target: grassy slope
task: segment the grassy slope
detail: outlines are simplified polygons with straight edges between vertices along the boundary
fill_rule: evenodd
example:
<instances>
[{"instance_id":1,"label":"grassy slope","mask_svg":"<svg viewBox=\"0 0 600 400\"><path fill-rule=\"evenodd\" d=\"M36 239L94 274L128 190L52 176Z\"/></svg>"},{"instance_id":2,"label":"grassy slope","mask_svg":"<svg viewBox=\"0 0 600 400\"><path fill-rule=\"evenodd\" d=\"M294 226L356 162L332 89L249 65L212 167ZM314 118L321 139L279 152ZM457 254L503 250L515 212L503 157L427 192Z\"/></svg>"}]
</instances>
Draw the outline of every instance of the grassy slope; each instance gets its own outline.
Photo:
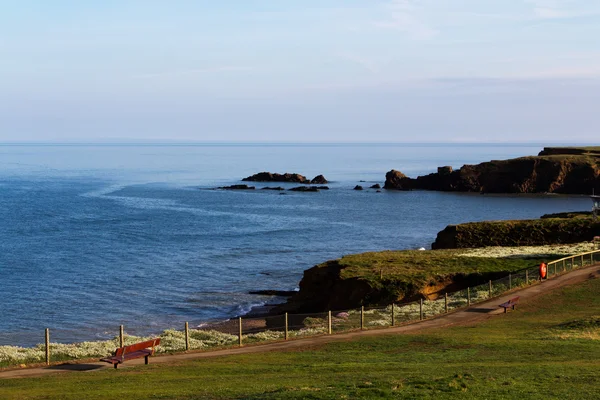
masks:
<instances>
[{"instance_id":1,"label":"grassy slope","mask_svg":"<svg viewBox=\"0 0 600 400\"><path fill-rule=\"evenodd\" d=\"M125 399L146 398L190 399L213 398L285 399L394 398L500 398L505 399L540 398L600 398L600 354L599 327L593 318L600 313L600 280L593 280L577 287L566 288L522 305L519 310L492 318L476 326L459 327L408 335L385 335L309 348L299 351L275 352L183 362L169 365L153 365L115 371L111 370L87 373L73 373L34 379L0 381L0 399L25 398L103 399L108 397ZM575 320L589 321L584 323L564 324ZM560 339L569 332L571 339Z\"/></svg>"},{"instance_id":2,"label":"grassy slope","mask_svg":"<svg viewBox=\"0 0 600 400\"><path fill-rule=\"evenodd\" d=\"M466 251L461 250L413 251L389 251L365 253L345 256L338 261L344 268L340 276L344 279L355 278L359 277L374 282L380 281L380 272L386 280L402 281L411 283L424 284L437 278L459 274L467 275L472 274L483 274L499 272L510 272L529 267L534 267L541 262L559 258L555 256L541 256L517 258L492 258L459 256Z\"/></svg>"}]
</instances>

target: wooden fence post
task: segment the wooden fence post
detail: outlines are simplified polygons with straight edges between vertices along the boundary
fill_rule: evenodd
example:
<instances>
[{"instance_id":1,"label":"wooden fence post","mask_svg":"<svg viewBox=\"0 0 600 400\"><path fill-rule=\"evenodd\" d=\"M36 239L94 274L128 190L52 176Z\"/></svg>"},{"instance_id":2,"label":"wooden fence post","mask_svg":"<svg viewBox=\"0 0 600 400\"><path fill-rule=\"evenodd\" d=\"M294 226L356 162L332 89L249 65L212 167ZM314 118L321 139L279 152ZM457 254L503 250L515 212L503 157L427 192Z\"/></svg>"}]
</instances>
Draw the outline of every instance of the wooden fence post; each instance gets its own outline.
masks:
<instances>
[{"instance_id":1,"label":"wooden fence post","mask_svg":"<svg viewBox=\"0 0 600 400\"><path fill-rule=\"evenodd\" d=\"M528 270L526 270L525 272L526 282L526 286L529 282L529 279Z\"/></svg>"},{"instance_id":2,"label":"wooden fence post","mask_svg":"<svg viewBox=\"0 0 600 400\"><path fill-rule=\"evenodd\" d=\"M492 296L492 282L493 281L489 280L489 298L493 297Z\"/></svg>"},{"instance_id":3,"label":"wooden fence post","mask_svg":"<svg viewBox=\"0 0 600 400\"><path fill-rule=\"evenodd\" d=\"M585 266L584 265L584 258L582 254L581 256L581 267Z\"/></svg>"},{"instance_id":4,"label":"wooden fence post","mask_svg":"<svg viewBox=\"0 0 600 400\"><path fill-rule=\"evenodd\" d=\"M445 293L445 313L448 313L448 295L449 294Z\"/></svg>"},{"instance_id":5,"label":"wooden fence post","mask_svg":"<svg viewBox=\"0 0 600 400\"><path fill-rule=\"evenodd\" d=\"M288 340L288 314L286 311L285 316L285 335L284 333L285 340Z\"/></svg>"},{"instance_id":6,"label":"wooden fence post","mask_svg":"<svg viewBox=\"0 0 600 400\"><path fill-rule=\"evenodd\" d=\"M391 325L392 327L395 326L395 307L394 303L392 303L391 307Z\"/></svg>"},{"instance_id":7,"label":"wooden fence post","mask_svg":"<svg viewBox=\"0 0 600 400\"><path fill-rule=\"evenodd\" d=\"M187 352L189 349L189 325L187 321L185 323L185 348Z\"/></svg>"},{"instance_id":8,"label":"wooden fence post","mask_svg":"<svg viewBox=\"0 0 600 400\"><path fill-rule=\"evenodd\" d=\"M120 347L124 347L124 326L122 325L120 325L120 331L119 335L120 343Z\"/></svg>"},{"instance_id":9,"label":"wooden fence post","mask_svg":"<svg viewBox=\"0 0 600 400\"><path fill-rule=\"evenodd\" d=\"M46 361L46 365L50 365L50 337L49 330L47 327L45 330L45 351Z\"/></svg>"},{"instance_id":10,"label":"wooden fence post","mask_svg":"<svg viewBox=\"0 0 600 400\"><path fill-rule=\"evenodd\" d=\"M423 320L423 300L421 297L420 302L420 320Z\"/></svg>"},{"instance_id":11,"label":"wooden fence post","mask_svg":"<svg viewBox=\"0 0 600 400\"><path fill-rule=\"evenodd\" d=\"M332 333L332 316L331 311L328 311L328 334L331 335Z\"/></svg>"},{"instance_id":12,"label":"wooden fence post","mask_svg":"<svg viewBox=\"0 0 600 400\"><path fill-rule=\"evenodd\" d=\"M470 306L471 304L470 287L468 287L467 290L467 305Z\"/></svg>"},{"instance_id":13,"label":"wooden fence post","mask_svg":"<svg viewBox=\"0 0 600 400\"><path fill-rule=\"evenodd\" d=\"M239 345L241 348L242 344L242 336L243 332L242 323L242 319L243 318L239 317Z\"/></svg>"},{"instance_id":14,"label":"wooden fence post","mask_svg":"<svg viewBox=\"0 0 600 400\"><path fill-rule=\"evenodd\" d=\"M512 289L512 275L513 274L509 273L509 290Z\"/></svg>"},{"instance_id":15,"label":"wooden fence post","mask_svg":"<svg viewBox=\"0 0 600 400\"><path fill-rule=\"evenodd\" d=\"M361 306L360 323L360 327L362 331L364 328L364 306Z\"/></svg>"}]
</instances>

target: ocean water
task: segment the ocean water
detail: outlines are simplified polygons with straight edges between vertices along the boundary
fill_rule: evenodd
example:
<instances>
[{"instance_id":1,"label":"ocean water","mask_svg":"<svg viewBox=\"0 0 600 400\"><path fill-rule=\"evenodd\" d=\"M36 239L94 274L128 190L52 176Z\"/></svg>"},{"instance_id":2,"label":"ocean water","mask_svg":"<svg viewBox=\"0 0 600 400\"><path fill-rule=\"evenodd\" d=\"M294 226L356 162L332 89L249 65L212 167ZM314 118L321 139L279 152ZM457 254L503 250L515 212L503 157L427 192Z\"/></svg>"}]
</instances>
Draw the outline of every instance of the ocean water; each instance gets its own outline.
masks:
<instances>
[{"instance_id":1,"label":"ocean water","mask_svg":"<svg viewBox=\"0 0 600 400\"><path fill-rule=\"evenodd\" d=\"M424 192L353 191L355 185L383 184L386 172L393 168L412 176L433 172L439 167L536 154L542 146L456 145L356 145L200 144L0 145L0 345L32 345L43 341L44 328L51 328L53 341L70 342L114 337L122 323L130 334L152 334L171 327L181 328L185 320L194 325L233 317L272 299L248 294L250 290L268 289L295 290L304 270L318 263L352 253L390 249L428 248L438 232L449 224L492 219L534 218L546 213L588 209L591 201L583 196L502 196ZM330 181L331 190L314 193L212 190L218 186L240 183L241 178L261 171L302 173L310 178L323 173Z\"/></svg>"}]
</instances>

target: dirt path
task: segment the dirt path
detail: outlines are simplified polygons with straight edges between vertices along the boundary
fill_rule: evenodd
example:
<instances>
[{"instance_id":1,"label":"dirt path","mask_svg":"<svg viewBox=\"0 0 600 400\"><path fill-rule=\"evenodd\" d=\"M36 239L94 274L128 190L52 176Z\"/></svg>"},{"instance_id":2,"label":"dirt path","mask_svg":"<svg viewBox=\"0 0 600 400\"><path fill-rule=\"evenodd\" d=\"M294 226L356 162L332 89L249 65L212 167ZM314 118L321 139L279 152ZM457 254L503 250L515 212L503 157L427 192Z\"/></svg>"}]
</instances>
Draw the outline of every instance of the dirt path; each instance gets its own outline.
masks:
<instances>
[{"instance_id":1,"label":"dirt path","mask_svg":"<svg viewBox=\"0 0 600 400\"><path fill-rule=\"evenodd\" d=\"M159 356L151 358L151 363L156 364L203 358L274 351L291 350L308 346L347 340L357 337L366 336L412 333L427 329L432 329L452 326L472 324L501 315L506 318L510 318L510 312L504 316L502 309L498 305L517 295L520 296L520 304L524 303L544 293L595 278L600 277L600 264L591 266L576 270L530 287L509 293L485 302L474 305L468 308L422 321L392 328L350 332L326 336L322 336L236 348L212 351L192 352L170 355ZM79 363L65 364L47 367L8 370L0 372L0 379L35 377L70 371L92 371L113 367L105 363L96 362L92 363ZM129 361L118 368L123 368L143 364L143 359Z\"/></svg>"}]
</instances>

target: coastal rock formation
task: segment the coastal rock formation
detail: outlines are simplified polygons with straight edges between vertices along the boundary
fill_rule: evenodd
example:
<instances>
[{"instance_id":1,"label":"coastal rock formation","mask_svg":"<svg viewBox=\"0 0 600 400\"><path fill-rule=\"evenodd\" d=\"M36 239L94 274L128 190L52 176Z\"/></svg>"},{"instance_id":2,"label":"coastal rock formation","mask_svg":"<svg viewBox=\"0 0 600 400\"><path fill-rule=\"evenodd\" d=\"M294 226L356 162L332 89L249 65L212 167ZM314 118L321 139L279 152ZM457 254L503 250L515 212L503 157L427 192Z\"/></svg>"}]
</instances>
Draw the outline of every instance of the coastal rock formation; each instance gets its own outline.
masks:
<instances>
[{"instance_id":1,"label":"coastal rock formation","mask_svg":"<svg viewBox=\"0 0 600 400\"><path fill-rule=\"evenodd\" d=\"M242 179L242 181L268 182L279 182L302 183L309 184L310 182L305 176L295 173L288 173L282 174L266 172L261 172L254 175Z\"/></svg>"},{"instance_id":2,"label":"coastal rock formation","mask_svg":"<svg viewBox=\"0 0 600 400\"><path fill-rule=\"evenodd\" d=\"M399 171L392 170L386 174L385 189L408 190L414 189L427 190L493 193L550 193L573 194L591 194L593 190L600 193L600 148L546 148L537 156L524 157L506 160L495 160L475 165L465 165L456 171L449 167L438 167L438 172L412 179L407 177Z\"/></svg>"},{"instance_id":3,"label":"coastal rock formation","mask_svg":"<svg viewBox=\"0 0 600 400\"><path fill-rule=\"evenodd\" d=\"M239 184L235 185L220 187L217 189L226 190L255 190L255 188L254 186L250 186L243 184Z\"/></svg>"},{"instance_id":4,"label":"coastal rock formation","mask_svg":"<svg viewBox=\"0 0 600 400\"><path fill-rule=\"evenodd\" d=\"M327 179L322 175L318 175L310 181L311 184L324 185L328 183Z\"/></svg>"},{"instance_id":5,"label":"coastal rock formation","mask_svg":"<svg viewBox=\"0 0 600 400\"><path fill-rule=\"evenodd\" d=\"M363 187L359 185L356 185L353 190L362 191L363 189Z\"/></svg>"},{"instance_id":6,"label":"coastal rock formation","mask_svg":"<svg viewBox=\"0 0 600 400\"><path fill-rule=\"evenodd\" d=\"M386 178L384 186L385 189L402 190L410 190L412 182L411 178L409 178L401 172L396 170L392 170L386 173Z\"/></svg>"},{"instance_id":7,"label":"coastal rock formation","mask_svg":"<svg viewBox=\"0 0 600 400\"><path fill-rule=\"evenodd\" d=\"M299 186L301 187L296 187L289 189L290 191L303 192L319 192L319 189L321 188L314 186Z\"/></svg>"},{"instance_id":8,"label":"coastal rock formation","mask_svg":"<svg viewBox=\"0 0 600 400\"><path fill-rule=\"evenodd\" d=\"M381 189L381 188L380 184L375 184L369 187L372 189Z\"/></svg>"},{"instance_id":9,"label":"coastal rock formation","mask_svg":"<svg viewBox=\"0 0 600 400\"><path fill-rule=\"evenodd\" d=\"M266 190L279 191L283 191L286 189L282 187L264 187L262 188L260 189L262 190Z\"/></svg>"},{"instance_id":10,"label":"coastal rock formation","mask_svg":"<svg viewBox=\"0 0 600 400\"><path fill-rule=\"evenodd\" d=\"M534 246L575 243L590 241L596 236L600 236L600 220L593 220L590 213L562 213L564 214L546 215L539 219L535 220L491 221L468 223L448 226L438 234L436 240L432 245L432 249L474 248L492 246Z\"/></svg>"}]
</instances>

